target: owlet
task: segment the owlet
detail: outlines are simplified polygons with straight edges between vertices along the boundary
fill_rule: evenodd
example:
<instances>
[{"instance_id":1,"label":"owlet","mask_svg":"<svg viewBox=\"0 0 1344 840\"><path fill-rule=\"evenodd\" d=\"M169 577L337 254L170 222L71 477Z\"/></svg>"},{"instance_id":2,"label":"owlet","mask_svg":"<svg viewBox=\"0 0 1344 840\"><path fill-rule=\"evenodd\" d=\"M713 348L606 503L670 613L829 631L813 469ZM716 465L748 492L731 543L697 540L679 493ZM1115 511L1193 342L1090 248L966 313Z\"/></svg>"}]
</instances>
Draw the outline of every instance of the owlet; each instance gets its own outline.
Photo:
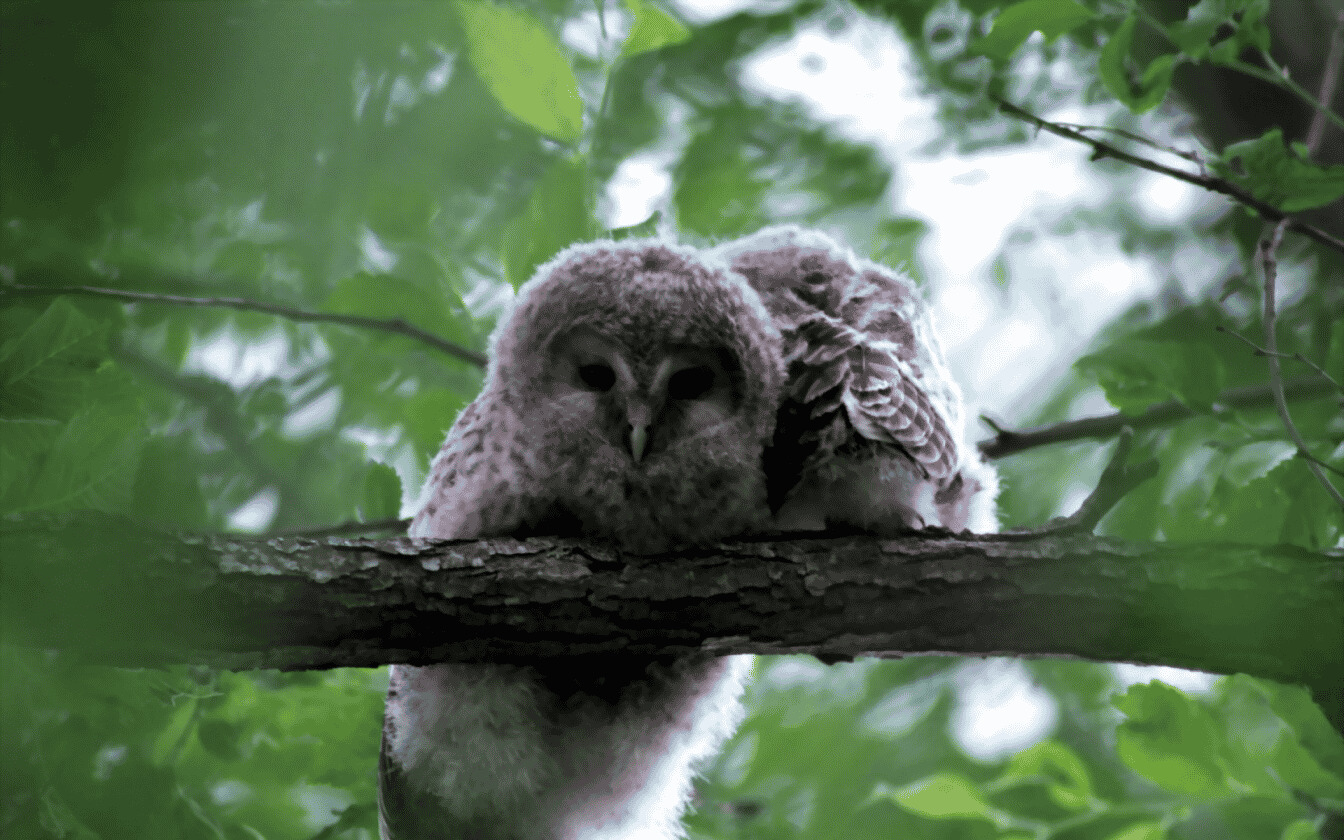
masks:
<instances>
[{"instance_id":1,"label":"owlet","mask_svg":"<svg viewBox=\"0 0 1344 840\"><path fill-rule=\"evenodd\" d=\"M520 289L514 308L496 332L483 392L459 415L431 469L423 507L410 528L413 536L447 538L559 534L606 540L630 552L658 552L764 530L770 519L762 454L773 434L783 381L780 335L757 293L741 278L688 248L648 240L588 243L561 252ZM384 839L461 838L472 840L588 840L677 837L695 760L714 752L737 723L739 690L750 658L692 654L678 658L628 657L546 663L393 667L386 710L379 782L380 825Z\"/></svg>"},{"instance_id":2,"label":"owlet","mask_svg":"<svg viewBox=\"0 0 1344 840\"><path fill-rule=\"evenodd\" d=\"M937 525L952 530L995 531L997 476L964 437L962 396L945 364L928 308L909 278L887 267L860 259L822 233L788 226L770 228L713 249L758 291L782 335L787 376L777 429L765 463L781 529L808 530L845 525L883 534Z\"/></svg>"}]
</instances>

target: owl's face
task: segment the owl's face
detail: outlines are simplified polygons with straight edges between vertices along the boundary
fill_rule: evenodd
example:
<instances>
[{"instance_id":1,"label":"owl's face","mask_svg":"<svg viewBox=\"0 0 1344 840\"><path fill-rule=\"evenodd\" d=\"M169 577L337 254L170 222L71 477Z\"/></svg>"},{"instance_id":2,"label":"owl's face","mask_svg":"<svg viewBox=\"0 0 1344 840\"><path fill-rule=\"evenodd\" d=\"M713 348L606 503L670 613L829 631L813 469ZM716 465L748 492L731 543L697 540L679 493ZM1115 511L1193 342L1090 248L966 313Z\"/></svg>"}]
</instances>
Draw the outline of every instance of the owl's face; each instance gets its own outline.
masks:
<instances>
[{"instance_id":1,"label":"owl's face","mask_svg":"<svg viewBox=\"0 0 1344 840\"><path fill-rule=\"evenodd\" d=\"M563 254L520 292L518 305L496 340L492 381L506 390L527 429L528 447L551 484L548 494L582 533L615 540L631 551L654 551L722 539L759 528L769 515L764 493L763 450L772 433L782 378L779 336L755 292L740 277L703 261L692 252L657 243L596 243Z\"/></svg>"},{"instance_id":2,"label":"owl's face","mask_svg":"<svg viewBox=\"0 0 1344 840\"><path fill-rule=\"evenodd\" d=\"M563 333L552 344L543 383L555 417L569 420L588 432L588 442L609 457L630 461L626 468L636 472L659 460L676 456L677 450L696 438L713 434L734 423L742 402L741 364L729 347L655 343L645 346L631 346L586 325Z\"/></svg>"}]
</instances>

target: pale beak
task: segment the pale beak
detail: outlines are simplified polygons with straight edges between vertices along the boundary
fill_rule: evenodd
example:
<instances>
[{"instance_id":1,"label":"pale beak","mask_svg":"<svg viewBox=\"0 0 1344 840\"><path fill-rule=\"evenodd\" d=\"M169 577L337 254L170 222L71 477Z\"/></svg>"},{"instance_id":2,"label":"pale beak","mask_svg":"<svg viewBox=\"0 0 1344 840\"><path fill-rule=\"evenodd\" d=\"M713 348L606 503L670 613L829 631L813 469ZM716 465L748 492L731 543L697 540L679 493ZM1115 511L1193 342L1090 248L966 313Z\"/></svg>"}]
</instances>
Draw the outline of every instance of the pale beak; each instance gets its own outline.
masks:
<instances>
[{"instance_id":1,"label":"pale beak","mask_svg":"<svg viewBox=\"0 0 1344 840\"><path fill-rule=\"evenodd\" d=\"M634 461L637 463L641 461L648 441L647 424L632 424L629 435L630 447L630 451Z\"/></svg>"}]
</instances>

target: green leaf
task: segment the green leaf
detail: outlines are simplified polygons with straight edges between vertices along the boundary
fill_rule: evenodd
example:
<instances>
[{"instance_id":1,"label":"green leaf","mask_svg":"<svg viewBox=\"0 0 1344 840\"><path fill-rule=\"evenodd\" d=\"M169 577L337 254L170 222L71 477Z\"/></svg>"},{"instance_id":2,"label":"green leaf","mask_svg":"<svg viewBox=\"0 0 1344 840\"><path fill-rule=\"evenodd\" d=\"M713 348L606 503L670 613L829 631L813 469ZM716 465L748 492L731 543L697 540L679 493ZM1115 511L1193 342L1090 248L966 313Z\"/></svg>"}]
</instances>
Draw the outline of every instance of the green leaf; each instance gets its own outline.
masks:
<instances>
[{"instance_id":1,"label":"green leaf","mask_svg":"<svg viewBox=\"0 0 1344 840\"><path fill-rule=\"evenodd\" d=\"M237 760L242 754L239 743L241 734L238 726L228 721L211 718L202 721L198 724L196 734L202 746L209 752L219 758L229 761Z\"/></svg>"},{"instance_id":2,"label":"green leaf","mask_svg":"<svg viewBox=\"0 0 1344 840\"><path fill-rule=\"evenodd\" d=\"M1141 74L1132 69L1131 49L1138 18L1131 14L1101 48L1098 65L1098 73L1104 87L1115 97L1136 113L1142 113L1160 104L1170 86L1172 76L1179 56L1172 54L1160 56L1152 60Z\"/></svg>"},{"instance_id":3,"label":"green leaf","mask_svg":"<svg viewBox=\"0 0 1344 840\"><path fill-rule=\"evenodd\" d=\"M938 773L895 790L880 782L868 801L887 799L895 802L908 811L930 819L956 819L979 818L998 823L1004 818L988 801L980 787L963 776L952 773Z\"/></svg>"},{"instance_id":4,"label":"green leaf","mask_svg":"<svg viewBox=\"0 0 1344 840\"><path fill-rule=\"evenodd\" d=\"M1128 719L1117 728L1117 752L1122 761L1138 774L1173 792L1200 798L1218 798L1229 794L1217 757L1221 735L1211 715L1198 701L1167 685L1156 681L1146 685L1135 685L1114 700L1115 705Z\"/></svg>"},{"instance_id":5,"label":"green leaf","mask_svg":"<svg viewBox=\"0 0 1344 840\"><path fill-rule=\"evenodd\" d=\"M1283 831L1281 840L1321 840L1320 836L1313 822L1305 819L1300 819L1288 825Z\"/></svg>"},{"instance_id":6,"label":"green leaf","mask_svg":"<svg viewBox=\"0 0 1344 840\"><path fill-rule=\"evenodd\" d=\"M1281 463L1296 454L1296 446L1286 441L1258 441L1237 448L1224 463L1222 473L1223 477L1234 485L1240 487L1266 475Z\"/></svg>"},{"instance_id":7,"label":"green leaf","mask_svg":"<svg viewBox=\"0 0 1344 840\"><path fill-rule=\"evenodd\" d=\"M538 182L523 212L509 223L503 233L502 255L507 279L516 288L531 278L537 267L571 244L590 240L600 232L590 208L592 191L587 169L582 159L562 159L556 161Z\"/></svg>"},{"instance_id":8,"label":"green leaf","mask_svg":"<svg viewBox=\"0 0 1344 840\"><path fill-rule=\"evenodd\" d=\"M124 506L132 496L139 452L148 437L138 391L128 375L107 358L105 330L64 298L58 298L36 317L27 309L5 313L7 327L21 327L16 336L0 346L0 510L12 512L85 508L115 509Z\"/></svg>"},{"instance_id":9,"label":"green leaf","mask_svg":"<svg viewBox=\"0 0 1344 840\"><path fill-rule=\"evenodd\" d=\"M1046 789L1050 797L1057 805L1068 810L1077 811L1087 809L1092 804L1093 794L1087 766L1077 754L1064 744L1053 740L1046 740L1014 755L1004 772L1003 779L1008 780L1042 778L1046 780Z\"/></svg>"},{"instance_id":10,"label":"green leaf","mask_svg":"<svg viewBox=\"0 0 1344 840\"><path fill-rule=\"evenodd\" d=\"M0 345L0 418L32 417L62 419L83 402L83 388L88 379L107 359L106 329L80 312L65 296L56 299L39 315L24 326L22 317L6 317L6 329L22 329L19 334ZM21 309L15 316L29 312Z\"/></svg>"},{"instance_id":11,"label":"green leaf","mask_svg":"<svg viewBox=\"0 0 1344 840\"><path fill-rule=\"evenodd\" d=\"M1270 46L1270 33L1265 21L1269 8L1269 0L1201 0L1190 8L1184 21L1168 27L1168 35L1187 57L1197 61L1207 58L1224 63L1236 60L1247 47L1268 50Z\"/></svg>"},{"instance_id":12,"label":"green leaf","mask_svg":"<svg viewBox=\"0 0 1344 840\"><path fill-rule=\"evenodd\" d=\"M1287 796L1280 784L1321 799L1344 800L1344 775L1326 764L1339 765L1344 743L1337 732L1319 730L1325 716L1309 700L1304 689L1294 686L1284 686L1243 675L1228 677L1221 693L1219 707L1225 711L1229 735L1228 744L1233 768L1251 767L1272 780L1273 787L1256 785L1258 792ZM1242 772L1237 779L1249 785L1255 782ZM1284 718L1280 709L1296 717L1295 725Z\"/></svg>"},{"instance_id":13,"label":"green leaf","mask_svg":"<svg viewBox=\"0 0 1344 840\"><path fill-rule=\"evenodd\" d=\"M677 183L674 196L678 227L704 236L725 236L742 234L760 226L765 221L761 208L767 185L757 173L740 148L722 145L724 140L711 131L698 136L690 145L677 171Z\"/></svg>"},{"instance_id":14,"label":"green leaf","mask_svg":"<svg viewBox=\"0 0 1344 840\"><path fill-rule=\"evenodd\" d=\"M1165 341L1137 338L1125 338L1078 360L1074 366L1079 372L1094 377L1104 390L1109 401L1122 411L1135 412L1158 402L1173 398L1195 409L1207 411L1224 386L1226 371L1221 360L1209 345L1196 341Z\"/></svg>"},{"instance_id":15,"label":"green leaf","mask_svg":"<svg viewBox=\"0 0 1344 840\"><path fill-rule=\"evenodd\" d=\"M1161 840L1167 835L1164 826L1161 822L1152 821L1136 823L1109 836L1105 840Z\"/></svg>"},{"instance_id":16,"label":"green leaf","mask_svg":"<svg viewBox=\"0 0 1344 840\"><path fill-rule=\"evenodd\" d=\"M583 116L577 81L566 57L541 23L525 12L496 5L488 0L456 0L454 4L466 35L470 63L496 100L506 111L544 134L558 140L572 143L580 137L583 127Z\"/></svg>"},{"instance_id":17,"label":"green leaf","mask_svg":"<svg viewBox=\"0 0 1344 840\"><path fill-rule=\"evenodd\" d=\"M370 465L365 479L359 512L363 521L370 521L395 518L399 515L402 492L401 481L395 469L383 463L375 462Z\"/></svg>"},{"instance_id":18,"label":"green leaf","mask_svg":"<svg viewBox=\"0 0 1344 840\"><path fill-rule=\"evenodd\" d=\"M995 18L990 31L974 45L973 51L997 60L1007 60L1033 32L1040 31L1048 42L1092 19L1093 12L1074 0L1024 0L1002 10Z\"/></svg>"},{"instance_id":19,"label":"green leaf","mask_svg":"<svg viewBox=\"0 0 1344 840\"><path fill-rule=\"evenodd\" d=\"M1285 145L1281 128L1273 128L1260 137L1228 146L1215 164L1220 174L1242 180L1255 197L1289 213L1310 209L1331 203L1344 196L1344 165L1321 167L1299 156Z\"/></svg>"},{"instance_id":20,"label":"green leaf","mask_svg":"<svg viewBox=\"0 0 1344 840\"><path fill-rule=\"evenodd\" d=\"M691 34L686 26L663 10L647 0L625 0L625 5L634 17L632 28L622 48L621 57L629 57L687 41Z\"/></svg>"},{"instance_id":21,"label":"green leaf","mask_svg":"<svg viewBox=\"0 0 1344 840\"><path fill-rule=\"evenodd\" d=\"M1344 735L1331 724L1318 704L1312 700L1309 692L1301 686L1287 685L1260 681L1260 685L1270 688L1270 703L1276 714L1292 729L1297 742L1328 772L1339 778L1344 778Z\"/></svg>"}]
</instances>

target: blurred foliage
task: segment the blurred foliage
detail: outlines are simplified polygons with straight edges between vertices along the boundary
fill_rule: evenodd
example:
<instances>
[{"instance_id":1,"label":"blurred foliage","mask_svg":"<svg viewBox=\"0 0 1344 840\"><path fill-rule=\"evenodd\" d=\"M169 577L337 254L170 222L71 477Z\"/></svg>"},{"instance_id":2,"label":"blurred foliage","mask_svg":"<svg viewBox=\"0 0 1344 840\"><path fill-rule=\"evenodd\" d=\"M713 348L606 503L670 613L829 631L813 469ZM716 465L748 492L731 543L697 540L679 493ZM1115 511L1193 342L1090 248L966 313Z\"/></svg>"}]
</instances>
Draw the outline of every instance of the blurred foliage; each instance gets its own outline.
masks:
<instances>
[{"instance_id":1,"label":"blurred foliage","mask_svg":"<svg viewBox=\"0 0 1344 840\"><path fill-rule=\"evenodd\" d=\"M859 13L897 28L943 121L939 145L970 149L1027 142L1027 127L996 114L995 95L1042 113L1064 102L1102 108L1110 125L1133 132L1192 68L1216 66L1308 106L1310 95L1277 68L1268 0L1151 4L1065 0L873 0L855 8L819 0L787 0L697 23L656 2L491 4L485 0L144 2L0 1L0 284L101 286L164 294L245 298L301 310L401 320L478 351L511 290L558 249L616 226L607 189L622 163L642 155L663 161L672 186L652 217L614 235L646 234L672 225L693 242L788 220L835 230L864 252L923 276L915 253L927 225L891 210L900 187L882 150L744 85L736 68L805 25L844 29ZM1043 661L1011 663L1004 691L1028 690L1044 725L987 756L966 733L981 664L929 658L830 666L793 658L761 661L746 723L706 776L687 826L694 838L871 837L1097 840L1340 838L1344 804L1344 743L1303 691L1236 675L1188 693L1159 683L1131 685L1109 666ZM386 518L407 509L446 428L480 386L480 371L398 332L323 325L226 308L5 293L0 289L0 508L7 513L95 508L181 529L283 531ZM7 838L373 838L374 768L384 678L380 670L293 674L115 670L0 646L0 834ZM1177 290L1136 306L1110 326L1028 419L1051 423L1098 387L1126 413L1174 398L1199 413L1190 422L1141 432L1137 447L1163 466L1103 522L1104 532L1133 539L1339 545L1341 514L1298 457L1271 407L1227 410L1216 404L1220 389L1266 382L1265 364L1229 331L1260 337L1254 217L1239 209L1162 227L1131 210L1125 169L1104 163L1112 192L1056 221L1055 232L1110 231L1128 251L1167 257L1194 241L1237 262L1217 300L1188 300ZM1344 167L1320 162L1278 128L1201 152L1205 167L1289 212L1339 203ZM1279 343L1344 380L1341 255L1288 239ZM1027 452L1002 462L1004 523L1039 523L1088 489L1107 447L1081 443ZM1295 404L1293 418L1317 457L1344 465L1344 423L1334 399ZM1312 371L1286 359L1289 376Z\"/></svg>"}]
</instances>

